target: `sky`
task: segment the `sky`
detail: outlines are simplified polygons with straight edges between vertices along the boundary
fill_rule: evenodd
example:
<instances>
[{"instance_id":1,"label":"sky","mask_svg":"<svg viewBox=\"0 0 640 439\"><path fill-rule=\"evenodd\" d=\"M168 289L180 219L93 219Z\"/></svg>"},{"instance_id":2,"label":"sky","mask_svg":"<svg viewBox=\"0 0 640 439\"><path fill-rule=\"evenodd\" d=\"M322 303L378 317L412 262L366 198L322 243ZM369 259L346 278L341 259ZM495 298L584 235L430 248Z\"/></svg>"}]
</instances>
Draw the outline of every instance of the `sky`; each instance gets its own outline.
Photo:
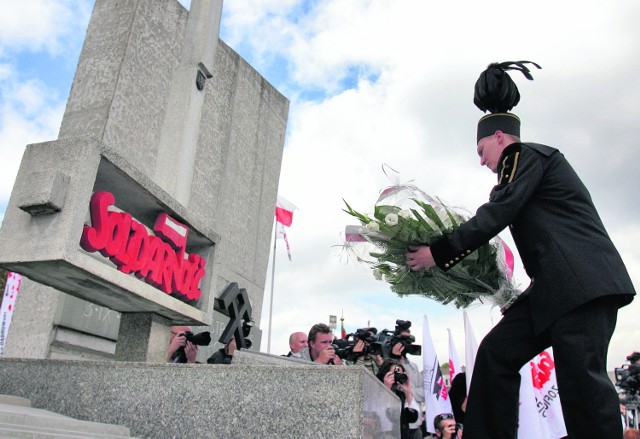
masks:
<instances>
[{"instance_id":1,"label":"sky","mask_svg":"<svg viewBox=\"0 0 640 439\"><path fill-rule=\"evenodd\" d=\"M291 101L278 193L299 207L287 232L293 261L288 261L282 241L277 242L273 296L271 353L287 353L290 332L306 332L313 324L343 315L347 333L366 326L392 330L396 319L411 320L418 343L422 343L422 318L426 314L440 362L448 357L447 328L451 328L459 355L464 353L463 312L422 297L398 298L383 281L375 281L369 268L347 257L342 248L345 226L355 222L343 212L343 198L359 211L370 211L381 190L393 184L411 182L428 193L473 211L487 200L496 176L480 165L475 150L476 121L483 115L473 104L473 84L490 61L531 60L541 65L530 82L516 72L511 75L520 89L521 101L513 111L523 119L522 139L559 147L585 182L637 288L640 284L640 205L638 201L640 149L636 143L640 135L640 42L640 4L636 0L527 2L508 0L437 2L426 0L228 0L224 5L220 37ZM89 0L0 0L0 145L0 219L5 211L25 145L56 139L93 3ZM609 351L608 368L620 366L631 352L640 349L640 300L622 309ZM500 318L499 309L477 304L468 310L476 339L481 339ZM260 324L263 331L262 350L266 352L272 287L270 263ZM517 258L515 276L523 289L529 282ZM499 235L515 249L508 232ZM383 173L384 164L398 172Z\"/></svg>"}]
</instances>

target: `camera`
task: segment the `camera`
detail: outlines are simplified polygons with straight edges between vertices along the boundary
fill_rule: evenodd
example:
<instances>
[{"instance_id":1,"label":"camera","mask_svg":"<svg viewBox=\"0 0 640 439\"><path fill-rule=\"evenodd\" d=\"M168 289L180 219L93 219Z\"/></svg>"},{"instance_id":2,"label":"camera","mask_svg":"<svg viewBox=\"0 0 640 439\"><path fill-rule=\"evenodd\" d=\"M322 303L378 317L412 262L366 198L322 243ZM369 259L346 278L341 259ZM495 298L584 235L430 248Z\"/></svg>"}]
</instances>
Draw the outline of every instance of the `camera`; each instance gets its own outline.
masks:
<instances>
[{"instance_id":1,"label":"camera","mask_svg":"<svg viewBox=\"0 0 640 439\"><path fill-rule=\"evenodd\" d=\"M378 334L378 340L371 344L372 353L378 353L387 359L392 357L392 349L397 343L401 343L404 348L403 354L418 355L422 355L421 346L414 344L415 340L415 337L411 335L402 335L402 332L408 331L411 326L411 321L397 319L396 322L396 326L393 331L385 329Z\"/></svg>"},{"instance_id":2,"label":"camera","mask_svg":"<svg viewBox=\"0 0 640 439\"><path fill-rule=\"evenodd\" d=\"M250 336L250 332L254 325L254 321L252 319L248 320L243 320L242 331L244 339L245 349L250 349L252 346L252 341L246 337ZM243 347L239 346L237 347L240 349Z\"/></svg>"},{"instance_id":3,"label":"camera","mask_svg":"<svg viewBox=\"0 0 640 439\"><path fill-rule=\"evenodd\" d=\"M394 374L394 383L397 384L406 384L408 380L408 378L407 374L403 372L399 372L395 371Z\"/></svg>"},{"instance_id":4,"label":"camera","mask_svg":"<svg viewBox=\"0 0 640 439\"><path fill-rule=\"evenodd\" d=\"M211 340L210 332L203 332L195 335L192 331L186 331L183 333L187 341L188 341L195 345L202 346L207 346L210 344ZM172 356L172 359L175 359L175 362L180 363L187 363L187 358L185 352L185 347L183 346L176 350Z\"/></svg>"},{"instance_id":5,"label":"camera","mask_svg":"<svg viewBox=\"0 0 640 439\"><path fill-rule=\"evenodd\" d=\"M194 333L190 331L186 331L184 334L187 340L195 345L202 346L207 346L210 344L211 340L210 332L203 332L198 334L194 334Z\"/></svg>"},{"instance_id":6,"label":"camera","mask_svg":"<svg viewBox=\"0 0 640 439\"><path fill-rule=\"evenodd\" d=\"M348 334L345 339L338 339L333 342L332 346L338 357L344 360L355 362L361 357L370 354L375 354L375 349L372 349L372 343L376 342L377 329L374 327L363 328L357 329L355 333ZM359 352L354 352L353 350L359 339L364 342L363 350Z\"/></svg>"},{"instance_id":7,"label":"camera","mask_svg":"<svg viewBox=\"0 0 640 439\"><path fill-rule=\"evenodd\" d=\"M396 326L395 330L396 332L409 331L411 326L411 321L406 320L408 321L398 319L397 321L396 319Z\"/></svg>"},{"instance_id":8,"label":"camera","mask_svg":"<svg viewBox=\"0 0 640 439\"><path fill-rule=\"evenodd\" d=\"M624 364L622 367L614 369L615 378L616 380L615 385L624 391L626 402L634 402L638 400L640 395L640 365L635 363L640 362L640 353L635 352L626 358L632 364Z\"/></svg>"}]
</instances>

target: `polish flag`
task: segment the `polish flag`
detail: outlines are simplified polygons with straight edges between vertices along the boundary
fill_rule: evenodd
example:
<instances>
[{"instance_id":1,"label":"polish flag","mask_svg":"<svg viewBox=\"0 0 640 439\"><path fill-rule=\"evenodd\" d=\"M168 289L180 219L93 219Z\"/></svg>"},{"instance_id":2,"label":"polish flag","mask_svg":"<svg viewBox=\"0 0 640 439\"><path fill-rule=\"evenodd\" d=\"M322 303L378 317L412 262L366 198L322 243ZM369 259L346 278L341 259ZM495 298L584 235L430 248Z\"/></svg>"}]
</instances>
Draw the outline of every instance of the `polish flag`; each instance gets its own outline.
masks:
<instances>
[{"instance_id":1,"label":"polish flag","mask_svg":"<svg viewBox=\"0 0 640 439\"><path fill-rule=\"evenodd\" d=\"M284 226L289 227L292 223L293 217L293 213L297 208L295 205L279 195L278 194L275 210L277 239L284 239L288 257L290 261L292 260L291 255L290 247Z\"/></svg>"},{"instance_id":2,"label":"polish flag","mask_svg":"<svg viewBox=\"0 0 640 439\"><path fill-rule=\"evenodd\" d=\"M276 221L284 226L288 227L291 226L293 218L293 213L297 208L295 205L279 195L278 195L275 209L275 213Z\"/></svg>"}]
</instances>

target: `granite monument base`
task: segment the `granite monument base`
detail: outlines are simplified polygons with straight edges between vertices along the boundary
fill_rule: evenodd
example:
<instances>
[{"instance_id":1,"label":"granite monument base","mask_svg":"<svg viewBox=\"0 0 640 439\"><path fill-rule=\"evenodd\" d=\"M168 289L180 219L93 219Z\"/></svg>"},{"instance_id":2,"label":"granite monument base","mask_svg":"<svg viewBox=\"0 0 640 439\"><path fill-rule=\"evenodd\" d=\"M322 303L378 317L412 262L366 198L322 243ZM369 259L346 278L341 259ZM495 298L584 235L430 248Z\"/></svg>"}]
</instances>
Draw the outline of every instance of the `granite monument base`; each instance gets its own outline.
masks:
<instances>
[{"instance_id":1,"label":"granite monument base","mask_svg":"<svg viewBox=\"0 0 640 439\"><path fill-rule=\"evenodd\" d=\"M0 393L30 399L33 406L85 421L122 425L129 428L132 436L147 438L362 438L399 437L399 399L389 391L368 371L361 367L320 366L285 360L280 357L237 352L232 365L184 364L153 364L126 362L93 362L54 360L0 359Z\"/></svg>"}]
</instances>

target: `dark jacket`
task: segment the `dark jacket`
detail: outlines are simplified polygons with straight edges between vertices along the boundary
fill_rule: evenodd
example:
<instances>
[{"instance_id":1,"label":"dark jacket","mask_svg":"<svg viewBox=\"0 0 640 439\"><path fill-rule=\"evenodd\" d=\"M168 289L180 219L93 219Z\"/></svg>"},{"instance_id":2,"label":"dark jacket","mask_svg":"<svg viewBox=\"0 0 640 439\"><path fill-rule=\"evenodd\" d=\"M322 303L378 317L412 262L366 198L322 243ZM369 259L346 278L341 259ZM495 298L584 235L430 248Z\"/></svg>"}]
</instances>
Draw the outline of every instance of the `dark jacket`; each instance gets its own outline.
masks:
<instances>
[{"instance_id":1,"label":"dark jacket","mask_svg":"<svg viewBox=\"0 0 640 439\"><path fill-rule=\"evenodd\" d=\"M619 294L620 306L630 303L635 291L621 258L610 239L594 206L588 191L568 162L557 149L535 143L513 143L503 150L499 163L498 183L491 192L490 201L479 207L475 216L452 233L435 243L431 248L436 264L444 270L451 268L461 259L496 235L508 225L532 285L526 290L532 307L535 334L540 333L562 315L598 297Z\"/></svg>"}]
</instances>

